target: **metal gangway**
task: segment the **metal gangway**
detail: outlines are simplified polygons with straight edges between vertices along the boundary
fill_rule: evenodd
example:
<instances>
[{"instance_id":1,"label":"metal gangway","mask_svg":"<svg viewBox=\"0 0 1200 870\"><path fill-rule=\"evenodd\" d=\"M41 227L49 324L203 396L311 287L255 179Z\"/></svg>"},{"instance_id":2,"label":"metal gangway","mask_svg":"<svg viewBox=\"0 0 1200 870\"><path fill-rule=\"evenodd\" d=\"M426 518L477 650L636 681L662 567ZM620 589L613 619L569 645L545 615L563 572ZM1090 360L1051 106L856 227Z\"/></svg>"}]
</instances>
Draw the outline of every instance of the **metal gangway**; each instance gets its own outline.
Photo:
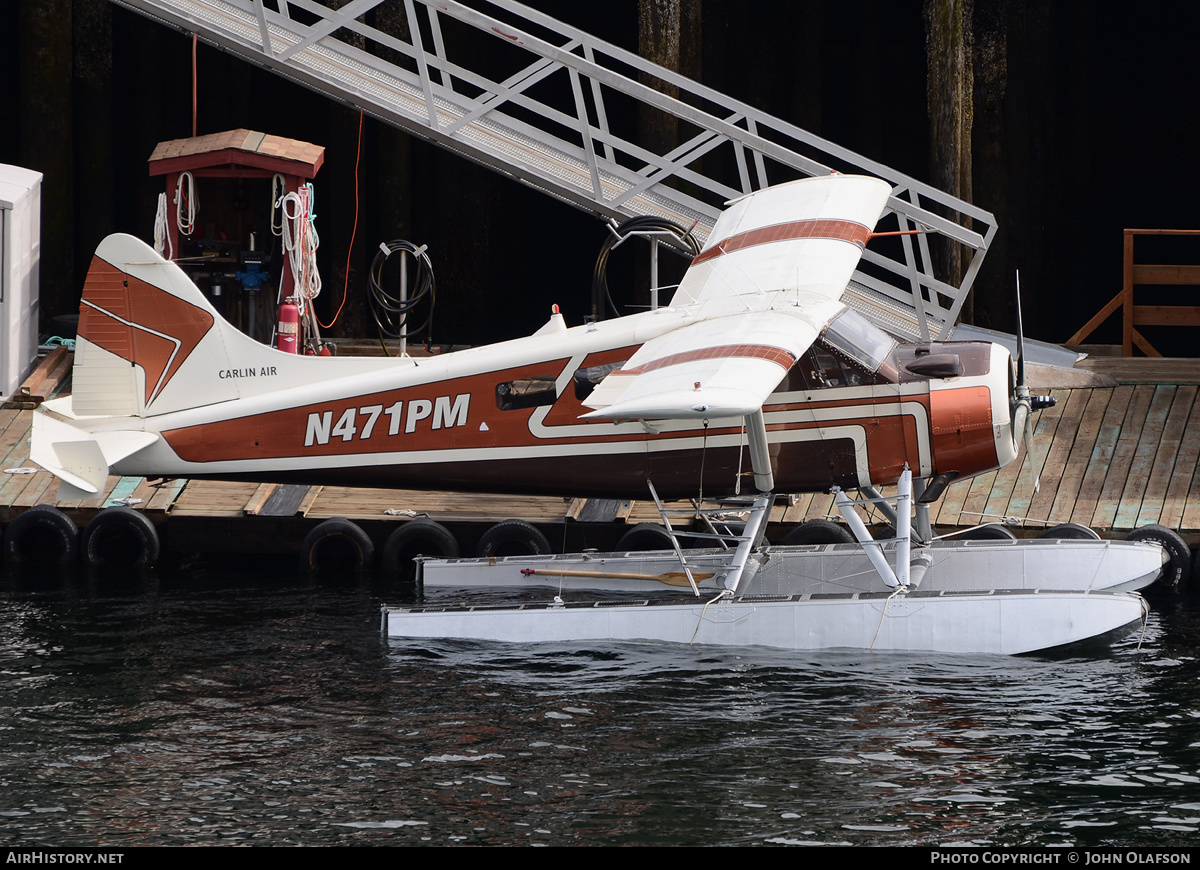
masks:
<instances>
[{"instance_id":1,"label":"metal gangway","mask_svg":"<svg viewBox=\"0 0 1200 870\"><path fill-rule=\"evenodd\" d=\"M893 191L881 229L922 231L867 250L843 300L902 340L926 340L946 335L953 326L997 228L992 214L512 0L352 0L336 9L313 0L112 0L198 38L590 212L616 220L651 214L691 227L704 240L724 202L773 183L838 171L869 174L891 182ZM618 103L624 112L641 103L676 119L683 143L660 155L615 132L608 121ZM962 278L951 281L936 276L929 235L938 234L961 252ZM487 54L487 67L506 64L504 77L485 74L478 33L506 46ZM661 91L642 82L663 82Z\"/></svg>"}]
</instances>

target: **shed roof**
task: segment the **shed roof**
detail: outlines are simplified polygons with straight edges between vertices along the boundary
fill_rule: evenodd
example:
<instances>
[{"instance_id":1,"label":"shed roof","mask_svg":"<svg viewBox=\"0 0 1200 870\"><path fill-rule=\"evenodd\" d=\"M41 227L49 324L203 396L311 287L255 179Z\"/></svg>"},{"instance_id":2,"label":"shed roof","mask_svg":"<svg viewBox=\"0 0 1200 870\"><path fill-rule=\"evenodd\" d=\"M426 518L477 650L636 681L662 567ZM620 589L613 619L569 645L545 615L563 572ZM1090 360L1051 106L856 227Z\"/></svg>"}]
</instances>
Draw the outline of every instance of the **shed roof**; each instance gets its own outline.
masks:
<instances>
[{"instance_id":1,"label":"shed roof","mask_svg":"<svg viewBox=\"0 0 1200 870\"><path fill-rule=\"evenodd\" d=\"M278 172L310 178L314 177L324 161L324 147L313 144L243 129L161 142L157 145L149 159L150 176L157 176L179 171L212 168L259 171L265 174Z\"/></svg>"}]
</instances>

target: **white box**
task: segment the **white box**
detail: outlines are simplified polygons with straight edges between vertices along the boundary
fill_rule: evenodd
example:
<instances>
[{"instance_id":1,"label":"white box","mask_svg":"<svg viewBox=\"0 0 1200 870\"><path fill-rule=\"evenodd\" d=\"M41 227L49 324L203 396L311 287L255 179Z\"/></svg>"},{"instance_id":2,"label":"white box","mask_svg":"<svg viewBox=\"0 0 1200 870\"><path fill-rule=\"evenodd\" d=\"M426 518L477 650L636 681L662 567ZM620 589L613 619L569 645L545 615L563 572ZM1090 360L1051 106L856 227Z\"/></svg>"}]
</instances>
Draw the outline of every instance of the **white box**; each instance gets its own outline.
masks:
<instances>
[{"instance_id":1,"label":"white box","mask_svg":"<svg viewBox=\"0 0 1200 870\"><path fill-rule=\"evenodd\" d=\"M8 397L19 387L36 363L38 347L41 187L43 176L40 172L0 163L0 396Z\"/></svg>"}]
</instances>

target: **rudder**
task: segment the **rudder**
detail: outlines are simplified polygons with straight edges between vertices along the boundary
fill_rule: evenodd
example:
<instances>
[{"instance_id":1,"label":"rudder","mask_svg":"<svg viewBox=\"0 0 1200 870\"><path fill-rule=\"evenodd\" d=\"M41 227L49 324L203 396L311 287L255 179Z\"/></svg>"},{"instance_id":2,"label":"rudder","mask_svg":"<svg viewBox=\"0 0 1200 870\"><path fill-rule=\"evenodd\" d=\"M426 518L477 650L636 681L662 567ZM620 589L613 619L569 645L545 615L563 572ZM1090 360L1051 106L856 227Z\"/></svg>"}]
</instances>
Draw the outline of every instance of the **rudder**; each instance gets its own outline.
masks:
<instances>
[{"instance_id":1,"label":"rudder","mask_svg":"<svg viewBox=\"0 0 1200 870\"><path fill-rule=\"evenodd\" d=\"M185 365L194 355L217 366L228 365L227 343L221 334L228 328L195 285L177 265L162 258L146 244L131 236L120 234L107 237L97 249L84 284L73 376L73 413L78 416L146 416L238 397L232 386L214 388L210 379L188 379Z\"/></svg>"}]
</instances>

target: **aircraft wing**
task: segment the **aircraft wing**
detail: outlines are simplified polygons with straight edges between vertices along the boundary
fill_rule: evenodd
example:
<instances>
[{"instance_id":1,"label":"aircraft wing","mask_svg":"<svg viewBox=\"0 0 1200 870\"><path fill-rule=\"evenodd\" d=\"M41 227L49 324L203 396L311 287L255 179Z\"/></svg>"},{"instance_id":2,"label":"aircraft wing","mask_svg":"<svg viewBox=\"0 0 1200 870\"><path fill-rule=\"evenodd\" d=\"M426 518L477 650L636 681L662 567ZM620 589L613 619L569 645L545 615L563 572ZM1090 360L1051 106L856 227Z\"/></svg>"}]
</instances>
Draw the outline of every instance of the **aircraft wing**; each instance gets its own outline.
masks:
<instances>
[{"instance_id":1,"label":"aircraft wing","mask_svg":"<svg viewBox=\"0 0 1200 870\"><path fill-rule=\"evenodd\" d=\"M671 305L681 315L679 327L646 341L622 368L607 375L584 404L594 410L584 417L610 419L693 419L754 415L794 362L810 347L830 320L845 308L839 301L892 191L885 181L867 177L834 175L797 181L753 193L732 202L718 220L704 250L694 259Z\"/></svg>"},{"instance_id":2,"label":"aircraft wing","mask_svg":"<svg viewBox=\"0 0 1200 870\"><path fill-rule=\"evenodd\" d=\"M797 359L809 348L827 322L843 310L843 304L806 292L778 308L723 314L702 318L645 342L623 367L607 375L583 404L595 410L585 418L619 419L711 419L752 414L758 411Z\"/></svg>"},{"instance_id":3,"label":"aircraft wing","mask_svg":"<svg viewBox=\"0 0 1200 870\"><path fill-rule=\"evenodd\" d=\"M693 261L673 299L672 306L679 307L716 299L800 289L836 300L841 297L892 191L889 184L879 179L860 176L832 175L800 180L754 192L731 202L716 222L703 250Z\"/></svg>"}]
</instances>

